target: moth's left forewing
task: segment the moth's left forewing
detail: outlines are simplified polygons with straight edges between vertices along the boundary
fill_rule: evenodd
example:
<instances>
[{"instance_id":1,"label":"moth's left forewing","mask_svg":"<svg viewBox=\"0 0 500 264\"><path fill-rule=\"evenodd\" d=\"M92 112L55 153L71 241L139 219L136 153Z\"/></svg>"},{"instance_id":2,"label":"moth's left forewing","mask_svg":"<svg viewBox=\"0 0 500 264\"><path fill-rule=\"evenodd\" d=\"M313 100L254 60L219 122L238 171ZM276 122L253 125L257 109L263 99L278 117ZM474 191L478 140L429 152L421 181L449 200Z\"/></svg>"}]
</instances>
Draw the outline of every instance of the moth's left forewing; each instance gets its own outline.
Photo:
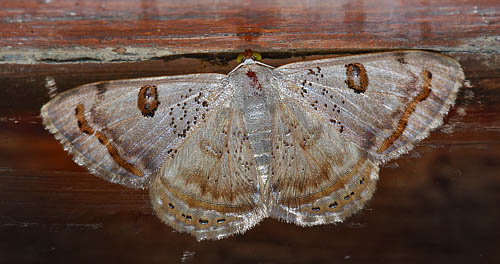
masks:
<instances>
[{"instance_id":1,"label":"moth's left forewing","mask_svg":"<svg viewBox=\"0 0 500 264\"><path fill-rule=\"evenodd\" d=\"M81 86L58 95L42 107L41 114L45 127L50 130L71 154L78 164L87 168L92 173L109 181L132 187L147 187L152 172L160 168L164 161L185 138L198 126L198 122L222 101L224 82L227 76L219 74L194 74L190 75L122 80L94 83Z\"/></svg>"},{"instance_id":2,"label":"moth's left forewing","mask_svg":"<svg viewBox=\"0 0 500 264\"><path fill-rule=\"evenodd\" d=\"M457 92L463 81L463 72L458 62L448 57L434 53L418 51L401 51L397 52L376 53L288 64L274 70L283 80L282 95L293 99L315 112L339 131L343 138L352 142L369 152L373 159L382 162L392 159L411 149L415 143L426 137L430 130L440 125L444 116L454 102Z\"/></svg>"}]
</instances>

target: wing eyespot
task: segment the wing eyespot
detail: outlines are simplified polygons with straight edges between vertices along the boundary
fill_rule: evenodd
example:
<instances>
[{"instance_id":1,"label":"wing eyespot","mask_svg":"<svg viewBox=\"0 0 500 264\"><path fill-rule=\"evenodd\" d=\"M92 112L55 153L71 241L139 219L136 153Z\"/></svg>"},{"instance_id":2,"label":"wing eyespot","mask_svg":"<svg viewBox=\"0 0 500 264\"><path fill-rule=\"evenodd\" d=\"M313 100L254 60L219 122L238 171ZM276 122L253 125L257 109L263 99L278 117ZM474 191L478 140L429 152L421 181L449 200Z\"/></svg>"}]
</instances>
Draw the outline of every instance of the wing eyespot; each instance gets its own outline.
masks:
<instances>
[{"instance_id":1,"label":"wing eyespot","mask_svg":"<svg viewBox=\"0 0 500 264\"><path fill-rule=\"evenodd\" d=\"M137 105L139 109L144 117L154 117L154 115L160 104L158 100L158 93L157 86L153 85L145 85L140 88L138 95Z\"/></svg>"},{"instance_id":2,"label":"wing eyespot","mask_svg":"<svg viewBox=\"0 0 500 264\"><path fill-rule=\"evenodd\" d=\"M367 88L369 83L367 73L365 67L360 63L351 63L346 65L345 64L346 70L346 80L345 82L350 89L354 90L355 93L363 93L365 92Z\"/></svg>"}]
</instances>

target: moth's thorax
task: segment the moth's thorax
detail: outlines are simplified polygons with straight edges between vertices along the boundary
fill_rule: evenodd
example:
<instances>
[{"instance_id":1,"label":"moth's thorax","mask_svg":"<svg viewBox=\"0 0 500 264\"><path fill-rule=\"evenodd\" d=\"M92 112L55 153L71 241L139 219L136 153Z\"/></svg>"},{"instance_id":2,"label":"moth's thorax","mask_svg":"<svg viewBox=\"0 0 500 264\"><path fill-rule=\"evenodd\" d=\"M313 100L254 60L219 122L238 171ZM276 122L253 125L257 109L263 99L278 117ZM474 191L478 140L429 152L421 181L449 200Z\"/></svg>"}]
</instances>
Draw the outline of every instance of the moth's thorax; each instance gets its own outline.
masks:
<instances>
[{"instance_id":1,"label":"moth's thorax","mask_svg":"<svg viewBox=\"0 0 500 264\"><path fill-rule=\"evenodd\" d=\"M263 181L266 183L270 172L271 154L271 131L272 125L271 116L273 93L271 84L272 76L272 71L267 67L257 64L245 64L230 74L231 82L234 90L233 101L233 107L241 110L245 124L245 128L248 135L251 146L260 175Z\"/></svg>"}]
</instances>

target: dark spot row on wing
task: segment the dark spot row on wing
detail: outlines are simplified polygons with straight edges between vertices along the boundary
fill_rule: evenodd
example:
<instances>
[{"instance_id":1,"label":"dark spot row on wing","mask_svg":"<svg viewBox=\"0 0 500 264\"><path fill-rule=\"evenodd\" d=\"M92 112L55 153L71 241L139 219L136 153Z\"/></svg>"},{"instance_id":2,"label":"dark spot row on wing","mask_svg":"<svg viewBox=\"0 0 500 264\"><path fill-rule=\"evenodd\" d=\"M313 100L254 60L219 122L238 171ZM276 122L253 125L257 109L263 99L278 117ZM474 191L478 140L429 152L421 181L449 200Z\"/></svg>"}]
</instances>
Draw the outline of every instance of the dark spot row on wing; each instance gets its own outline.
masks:
<instances>
[{"instance_id":1,"label":"dark spot row on wing","mask_svg":"<svg viewBox=\"0 0 500 264\"><path fill-rule=\"evenodd\" d=\"M189 131L191 131L201 121L205 120L206 116L210 106L208 101L204 97L204 93L199 91L194 98L190 99L188 95L184 94L179 95L179 102L174 105L170 106L168 110L168 115L170 120L168 124L172 129L172 133L179 138L183 138L187 137ZM177 152L177 149L168 149L167 153L172 159ZM193 88L188 88L187 90L188 94L193 92ZM191 99L195 105L188 105Z\"/></svg>"},{"instance_id":2,"label":"dark spot row on wing","mask_svg":"<svg viewBox=\"0 0 500 264\"><path fill-rule=\"evenodd\" d=\"M326 211L324 210L333 211L337 211L342 210L342 208L345 204L349 204L351 199L358 199L361 197L358 195L356 196L357 193L353 192L355 191L351 191L344 195L343 196L341 200L336 200L334 199L329 202L327 206L323 207L318 205L313 205L310 207L310 211L314 214L322 214ZM359 193L361 189L363 189L365 183L365 179L363 176L359 181L358 187L354 187L357 192Z\"/></svg>"},{"instance_id":3,"label":"dark spot row on wing","mask_svg":"<svg viewBox=\"0 0 500 264\"><path fill-rule=\"evenodd\" d=\"M228 221L223 217L219 217L219 218L212 219L201 217L197 217L196 219L191 215L185 212L178 212L178 208L177 210L176 207L173 202L168 202L168 209L173 216L176 216L177 219L189 224L194 224L199 223L199 227L203 228L207 228L214 225L219 226L224 224Z\"/></svg>"},{"instance_id":4,"label":"dark spot row on wing","mask_svg":"<svg viewBox=\"0 0 500 264\"><path fill-rule=\"evenodd\" d=\"M344 132L344 126L336 117L342 112L341 107L338 107L337 104L330 105L326 100L322 100L315 94L310 93L308 89L313 86L313 82L318 82L325 77L320 66L306 70L306 78L299 84L300 93L303 98L309 98L311 108L317 111L323 111L330 114L330 123L336 125L340 134ZM353 81L357 81L363 88L354 89L354 92L358 93L362 90L366 90L366 86L368 86L368 77L366 76L366 72L362 64L357 63L345 65L347 68L351 67L351 71L347 73L347 77L346 84L349 84L348 80L352 79ZM334 92L330 91L325 87L321 87L321 95L325 98L329 98L333 101L336 96ZM345 99L340 102L345 105ZM320 100L314 100L313 97L316 97ZM312 76L313 80L308 77L307 76Z\"/></svg>"}]
</instances>

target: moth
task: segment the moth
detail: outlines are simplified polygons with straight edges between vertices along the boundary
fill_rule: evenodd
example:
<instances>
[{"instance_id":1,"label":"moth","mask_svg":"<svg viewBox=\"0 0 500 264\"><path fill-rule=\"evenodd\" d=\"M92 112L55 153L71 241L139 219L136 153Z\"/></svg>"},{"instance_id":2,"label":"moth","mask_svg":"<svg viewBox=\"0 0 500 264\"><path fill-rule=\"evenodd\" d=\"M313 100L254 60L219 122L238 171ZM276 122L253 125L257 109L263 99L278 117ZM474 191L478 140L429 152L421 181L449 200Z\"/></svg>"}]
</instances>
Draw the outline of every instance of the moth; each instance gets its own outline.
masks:
<instances>
[{"instance_id":1,"label":"moth","mask_svg":"<svg viewBox=\"0 0 500 264\"><path fill-rule=\"evenodd\" d=\"M41 108L41 115L45 126L62 144L78 164L105 180L134 188L149 188L153 210L161 220L179 232L186 232L199 239L219 239L248 230L265 218L270 217L302 226L309 226L340 222L362 208L375 192L380 165L405 153L442 123L443 118L453 104L464 79L464 74L459 63L450 57L423 51L397 51L340 57L292 63L275 68L260 62L260 54L247 51L239 57L241 63L227 75L211 73L109 81L86 84L60 94Z\"/></svg>"}]
</instances>

